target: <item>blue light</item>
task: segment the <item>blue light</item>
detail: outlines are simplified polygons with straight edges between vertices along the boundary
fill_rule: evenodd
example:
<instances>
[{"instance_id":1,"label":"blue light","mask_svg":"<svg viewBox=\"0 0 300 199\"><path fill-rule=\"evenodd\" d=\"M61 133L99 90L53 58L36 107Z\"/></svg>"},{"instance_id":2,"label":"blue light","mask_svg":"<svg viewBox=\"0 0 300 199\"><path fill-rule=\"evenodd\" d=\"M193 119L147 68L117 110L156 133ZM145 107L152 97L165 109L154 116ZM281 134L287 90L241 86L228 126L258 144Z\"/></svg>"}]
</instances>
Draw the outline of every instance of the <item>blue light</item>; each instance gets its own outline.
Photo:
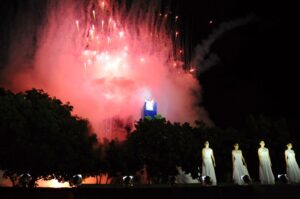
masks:
<instances>
[{"instance_id":1,"label":"blue light","mask_svg":"<svg viewBox=\"0 0 300 199\"><path fill-rule=\"evenodd\" d=\"M148 116L152 118L153 119L156 114L157 116L157 103L153 100L145 100L144 106L143 110L144 108L144 115L143 115L144 117Z\"/></svg>"}]
</instances>

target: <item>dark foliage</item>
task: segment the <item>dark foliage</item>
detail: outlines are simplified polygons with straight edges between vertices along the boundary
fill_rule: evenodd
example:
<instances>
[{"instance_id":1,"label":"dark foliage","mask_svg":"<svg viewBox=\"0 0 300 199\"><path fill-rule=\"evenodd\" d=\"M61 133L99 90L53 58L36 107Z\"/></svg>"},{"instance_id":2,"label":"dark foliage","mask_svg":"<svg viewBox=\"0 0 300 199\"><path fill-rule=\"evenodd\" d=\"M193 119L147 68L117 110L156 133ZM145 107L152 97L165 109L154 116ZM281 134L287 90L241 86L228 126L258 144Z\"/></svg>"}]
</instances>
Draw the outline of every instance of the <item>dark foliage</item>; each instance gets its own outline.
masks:
<instances>
[{"instance_id":1,"label":"dark foliage","mask_svg":"<svg viewBox=\"0 0 300 199\"><path fill-rule=\"evenodd\" d=\"M69 103L65 104L58 99L50 97L48 94L41 90L32 89L22 93L15 94L1 88L0 93L0 168L5 171L5 175L15 182L18 176L24 173L29 173L32 177L32 187L37 180L42 178L47 180L55 178L61 181L69 180L74 174L81 173L85 175L90 175L96 173L99 165L99 148L97 145L97 140L96 135L91 133L88 121L71 114L73 108Z\"/></svg>"}]
</instances>

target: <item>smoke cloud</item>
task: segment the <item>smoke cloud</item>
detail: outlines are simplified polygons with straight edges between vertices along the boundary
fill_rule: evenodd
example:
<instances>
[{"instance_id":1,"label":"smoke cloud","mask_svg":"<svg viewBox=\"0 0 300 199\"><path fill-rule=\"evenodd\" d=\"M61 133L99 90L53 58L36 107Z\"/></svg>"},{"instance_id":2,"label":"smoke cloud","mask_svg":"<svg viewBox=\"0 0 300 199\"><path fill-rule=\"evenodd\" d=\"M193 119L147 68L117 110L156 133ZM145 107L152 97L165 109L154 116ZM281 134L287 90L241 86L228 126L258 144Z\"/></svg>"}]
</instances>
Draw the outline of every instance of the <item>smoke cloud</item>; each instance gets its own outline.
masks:
<instances>
[{"instance_id":1,"label":"smoke cloud","mask_svg":"<svg viewBox=\"0 0 300 199\"><path fill-rule=\"evenodd\" d=\"M219 61L219 59L217 55L213 53L211 53L211 49L212 45L216 42L216 40L220 38L224 33L229 31L240 26L246 25L247 24L255 19L257 17L253 14L251 14L243 18L241 18L221 23L216 29L214 29L207 39L203 40L204 41L200 44L196 46L194 56L191 62L192 67L196 67L196 71L199 73L203 73L204 72L214 65Z\"/></svg>"},{"instance_id":2,"label":"smoke cloud","mask_svg":"<svg viewBox=\"0 0 300 199\"><path fill-rule=\"evenodd\" d=\"M5 23L10 25L6 31L9 42L7 47L8 55L8 60L0 72L2 85L15 91L22 91L33 88L41 88L51 95L70 103L74 106L74 113L89 120L94 130L100 138L122 138L128 126L140 118L145 98L153 98L158 104L158 112L171 121L192 123L196 120L201 120L208 124L212 123L203 107L199 106L201 87L197 79L189 72L183 69L180 58L174 53L180 50L169 33L171 28L167 24L166 15L160 16L160 3L143 1L131 4L119 4L113 1L101 1L51 0L42 2L38 1L19 1L18 6L14 7L11 21ZM235 22L225 24L197 49L197 55L203 55L207 54L212 43L226 30L233 27ZM203 61L196 55L195 61L200 68Z\"/></svg>"}]
</instances>

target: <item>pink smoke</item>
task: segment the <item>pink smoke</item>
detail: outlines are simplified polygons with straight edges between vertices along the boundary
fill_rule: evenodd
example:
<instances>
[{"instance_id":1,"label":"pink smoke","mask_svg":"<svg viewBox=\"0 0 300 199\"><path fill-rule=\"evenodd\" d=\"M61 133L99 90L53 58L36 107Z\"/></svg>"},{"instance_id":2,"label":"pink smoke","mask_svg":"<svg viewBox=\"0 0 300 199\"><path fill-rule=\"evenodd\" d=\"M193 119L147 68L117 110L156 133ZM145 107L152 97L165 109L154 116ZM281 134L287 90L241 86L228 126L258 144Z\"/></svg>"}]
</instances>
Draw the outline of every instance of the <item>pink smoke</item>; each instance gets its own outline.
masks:
<instances>
[{"instance_id":1,"label":"pink smoke","mask_svg":"<svg viewBox=\"0 0 300 199\"><path fill-rule=\"evenodd\" d=\"M89 119L94 130L100 138L106 138L123 137L125 124L132 123L140 118L145 98L153 98L158 104L158 112L164 117L171 121L192 123L196 120L202 120L207 123L211 123L205 112L199 105L201 87L197 79L188 71L183 68L183 56L178 37L178 31L168 25L168 17L174 17L175 22L179 18L160 12L159 3L142 3L145 1L138 1L129 8L109 0L91 1L87 3L68 0L64 1L50 1L45 23L41 26L38 36L38 40L33 59L29 60L24 56L18 56L18 42L13 43L10 64L6 69L5 74L10 83L5 86L16 91L34 88L41 88L50 94L64 101L69 101L74 107L74 112L80 116ZM33 48L29 44L27 48Z\"/></svg>"}]
</instances>

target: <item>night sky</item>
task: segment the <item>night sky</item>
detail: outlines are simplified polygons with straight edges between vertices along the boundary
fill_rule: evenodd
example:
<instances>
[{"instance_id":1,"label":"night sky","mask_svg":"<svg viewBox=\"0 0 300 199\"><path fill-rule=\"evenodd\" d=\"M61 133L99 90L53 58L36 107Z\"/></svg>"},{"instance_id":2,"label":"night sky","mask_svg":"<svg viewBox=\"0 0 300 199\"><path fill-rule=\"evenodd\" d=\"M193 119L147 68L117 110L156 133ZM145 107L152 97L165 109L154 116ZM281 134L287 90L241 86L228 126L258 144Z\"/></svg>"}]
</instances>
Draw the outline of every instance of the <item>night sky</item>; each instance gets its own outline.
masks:
<instances>
[{"instance_id":1,"label":"night sky","mask_svg":"<svg viewBox=\"0 0 300 199\"><path fill-rule=\"evenodd\" d=\"M261 114L275 118L286 118L291 128L295 131L300 130L298 126L299 118L299 98L297 93L299 84L298 71L299 63L297 56L297 47L299 43L297 37L296 30L296 24L300 24L294 19L292 5L287 5L282 2L278 3L274 3L255 1L221 0L212 0L208 1L193 1L189 4L181 2L186 13L189 13L187 17L187 21L192 38L191 37L192 45L197 44L204 38L221 22L243 17L251 13L255 14L258 20L225 33L212 47L212 52L218 55L221 61L198 77L203 87L203 104L208 111L212 120L219 126L224 127L237 127L241 125L247 115L252 114L256 115ZM214 24L208 24L211 19Z\"/></svg>"},{"instance_id":2,"label":"night sky","mask_svg":"<svg viewBox=\"0 0 300 199\"><path fill-rule=\"evenodd\" d=\"M216 65L212 67L207 71L199 75L199 79L203 89L203 99L202 103L209 113L211 118L217 126L224 127L239 127L242 123L247 115L252 114L256 115L262 114L276 118L285 117L294 131L300 130L298 126L299 116L299 107L298 86L300 82L297 71L299 66L297 34L295 30L298 23L293 16L292 5L286 5L282 2L279 3L269 2L262 3L257 0L198 0L187 0L183 1L177 0L179 13L184 21L184 26L183 31L190 44L190 49L192 49L204 39L222 22L236 19L244 17L252 13L256 15L257 20L244 26L239 27L227 32L213 44L211 51L219 56L220 60ZM11 1L0 0L0 16L1 28L0 51L2 55L0 57L0 69L4 68L6 55L4 42L6 42L3 32L7 27L6 5L12 5ZM13 0L13 2L18 2L18 0ZM212 20L212 25L208 22Z\"/></svg>"}]
</instances>

